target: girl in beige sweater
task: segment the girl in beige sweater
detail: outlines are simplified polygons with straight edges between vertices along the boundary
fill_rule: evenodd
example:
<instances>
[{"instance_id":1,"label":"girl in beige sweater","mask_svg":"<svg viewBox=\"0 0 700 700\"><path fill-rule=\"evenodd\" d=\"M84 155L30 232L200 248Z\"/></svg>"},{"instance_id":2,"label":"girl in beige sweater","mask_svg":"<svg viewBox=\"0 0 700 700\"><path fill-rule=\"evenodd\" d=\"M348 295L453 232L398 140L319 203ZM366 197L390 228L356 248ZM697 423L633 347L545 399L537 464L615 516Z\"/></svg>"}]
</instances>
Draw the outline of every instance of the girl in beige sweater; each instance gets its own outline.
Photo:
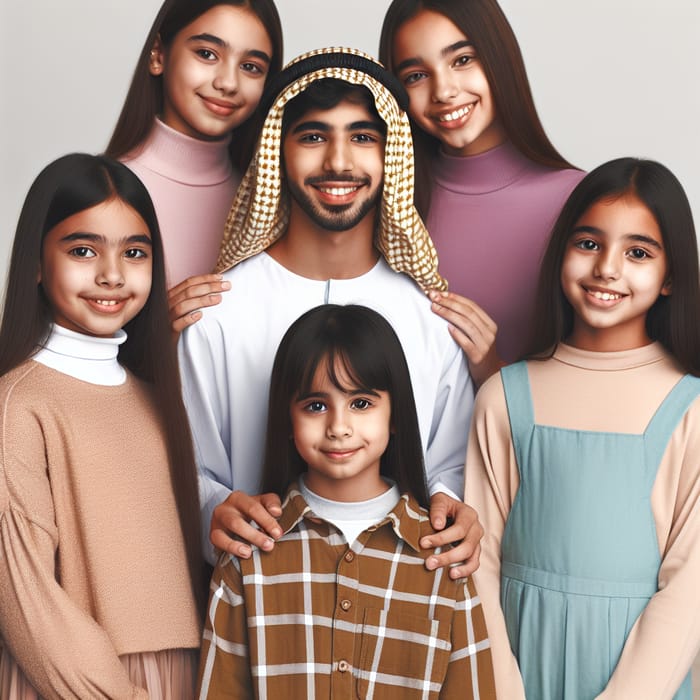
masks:
<instances>
[{"instance_id":1,"label":"girl in beige sweater","mask_svg":"<svg viewBox=\"0 0 700 700\"><path fill-rule=\"evenodd\" d=\"M14 243L0 338L0 629L0 698L191 698L201 625L196 602L206 592L202 585L196 476L169 326L162 248L155 212L144 186L128 168L108 158L73 153L48 165L32 185L22 210Z\"/></svg>"}]
</instances>

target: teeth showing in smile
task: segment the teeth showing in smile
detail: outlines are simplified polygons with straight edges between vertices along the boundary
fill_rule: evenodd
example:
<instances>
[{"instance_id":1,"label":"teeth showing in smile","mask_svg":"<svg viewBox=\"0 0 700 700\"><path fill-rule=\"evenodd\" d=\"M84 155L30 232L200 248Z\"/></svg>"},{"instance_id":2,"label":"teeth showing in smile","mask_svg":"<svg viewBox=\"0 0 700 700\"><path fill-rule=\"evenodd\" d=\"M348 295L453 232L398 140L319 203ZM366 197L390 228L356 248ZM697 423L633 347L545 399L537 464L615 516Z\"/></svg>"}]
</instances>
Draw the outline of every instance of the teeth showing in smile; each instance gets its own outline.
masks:
<instances>
[{"instance_id":1,"label":"teeth showing in smile","mask_svg":"<svg viewBox=\"0 0 700 700\"><path fill-rule=\"evenodd\" d=\"M463 117L467 115L472 109L473 105L469 105L465 107L462 107L447 114L440 115L438 118L438 121L445 122L450 122Z\"/></svg>"},{"instance_id":2,"label":"teeth showing in smile","mask_svg":"<svg viewBox=\"0 0 700 700\"><path fill-rule=\"evenodd\" d=\"M353 192L357 191L358 187L356 186L349 187L330 187L332 188L320 187L318 188L322 193L327 194L334 196L342 196L350 194Z\"/></svg>"},{"instance_id":3,"label":"teeth showing in smile","mask_svg":"<svg viewBox=\"0 0 700 700\"><path fill-rule=\"evenodd\" d=\"M594 291L589 291L589 293L597 299L605 301L609 301L621 299L623 295L619 294L606 292Z\"/></svg>"},{"instance_id":4,"label":"teeth showing in smile","mask_svg":"<svg viewBox=\"0 0 700 700\"><path fill-rule=\"evenodd\" d=\"M114 306L121 302L118 301L120 300L105 300L98 299L94 301L99 305L106 306Z\"/></svg>"}]
</instances>

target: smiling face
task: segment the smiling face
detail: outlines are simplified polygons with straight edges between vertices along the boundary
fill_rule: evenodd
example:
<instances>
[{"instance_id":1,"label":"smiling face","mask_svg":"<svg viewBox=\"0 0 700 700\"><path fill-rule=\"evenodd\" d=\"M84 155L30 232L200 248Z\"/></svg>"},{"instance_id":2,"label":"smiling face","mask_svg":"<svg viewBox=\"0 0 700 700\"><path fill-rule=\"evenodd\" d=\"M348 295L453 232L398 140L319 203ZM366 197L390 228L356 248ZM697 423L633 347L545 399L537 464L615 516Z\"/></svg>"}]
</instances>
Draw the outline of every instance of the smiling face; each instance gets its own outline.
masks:
<instances>
[{"instance_id":1,"label":"smiling face","mask_svg":"<svg viewBox=\"0 0 700 700\"><path fill-rule=\"evenodd\" d=\"M566 342L583 349L602 351L616 351L640 347L650 342L645 325L647 312L660 296L671 294L668 265L662 235L656 220L648 208L634 195L626 194L620 197L600 200L591 206L577 222L567 245L562 264L561 283L564 294L574 310L574 325L572 335Z\"/></svg>"},{"instance_id":2,"label":"smiling face","mask_svg":"<svg viewBox=\"0 0 700 700\"><path fill-rule=\"evenodd\" d=\"M472 44L462 31L449 19L443 15L429 10L423 10L398 28L393 45L393 58L394 70L406 88L409 96L409 115L423 130L440 140L443 150L448 154L458 156L474 155L491 149L506 140L505 133L498 120L490 88L480 61Z\"/></svg>"},{"instance_id":3,"label":"smiling face","mask_svg":"<svg viewBox=\"0 0 700 700\"><path fill-rule=\"evenodd\" d=\"M354 388L343 366L336 365L337 380L347 389L341 391L329 378L325 362L319 365L313 379L309 393L293 400L290 409L294 443L299 454L309 467L304 482L313 492L325 498L346 502L367 500L384 492L387 487L380 475L380 462L389 442L391 430L391 401L388 392Z\"/></svg>"},{"instance_id":4,"label":"smiling face","mask_svg":"<svg viewBox=\"0 0 700 700\"><path fill-rule=\"evenodd\" d=\"M53 319L56 324L79 333L102 337L112 336L138 313L144 306L150 293L152 264L150 232L142 217L130 206L117 198L113 198L68 217L51 229L43 239L40 275L39 279L53 312Z\"/></svg>"},{"instance_id":5,"label":"smiling face","mask_svg":"<svg viewBox=\"0 0 700 700\"><path fill-rule=\"evenodd\" d=\"M384 165L384 124L370 113L366 106L356 101L344 100L329 110L312 109L289 126L283 145L285 180L292 198L292 207L303 214L311 225L330 231L348 231L360 224L368 215L372 215L381 197Z\"/></svg>"},{"instance_id":6,"label":"smiling face","mask_svg":"<svg viewBox=\"0 0 700 700\"><path fill-rule=\"evenodd\" d=\"M152 75L162 75L164 100L162 118L166 125L186 135L203 140L220 139L250 116L260 100L272 55L272 44L265 28L257 16L245 8L228 5L218 5L205 12L175 35L170 46L164 47L157 40L152 50L149 68Z\"/></svg>"}]
</instances>

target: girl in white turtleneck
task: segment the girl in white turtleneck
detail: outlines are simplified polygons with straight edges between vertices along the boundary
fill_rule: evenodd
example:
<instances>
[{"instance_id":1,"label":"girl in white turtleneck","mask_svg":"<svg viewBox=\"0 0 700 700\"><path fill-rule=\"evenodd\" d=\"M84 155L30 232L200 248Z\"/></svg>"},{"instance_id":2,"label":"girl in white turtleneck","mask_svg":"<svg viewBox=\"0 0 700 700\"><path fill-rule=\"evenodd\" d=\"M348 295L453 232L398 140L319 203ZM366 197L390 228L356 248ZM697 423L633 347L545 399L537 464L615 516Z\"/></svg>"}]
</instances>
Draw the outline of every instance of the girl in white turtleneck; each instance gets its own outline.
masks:
<instances>
[{"instance_id":1,"label":"girl in white turtleneck","mask_svg":"<svg viewBox=\"0 0 700 700\"><path fill-rule=\"evenodd\" d=\"M201 317L200 308L218 303L229 284L213 273L225 224L239 181L251 158L261 123L252 118L266 82L280 70L282 57L282 30L274 0L164 0L141 51L126 99L106 154L125 163L143 180L153 200L164 239L172 330L178 332Z\"/></svg>"},{"instance_id":2,"label":"girl in white turtleneck","mask_svg":"<svg viewBox=\"0 0 700 700\"><path fill-rule=\"evenodd\" d=\"M154 209L145 187L126 166L107 158L73 153L48 165L32 185L21 213L14 244L0 336L0 697L6 700L49 698L192 698L201 620L198 609L206 593L199 548L196 474L170 331L162 247Z\"/></svg>"}]
</instances>

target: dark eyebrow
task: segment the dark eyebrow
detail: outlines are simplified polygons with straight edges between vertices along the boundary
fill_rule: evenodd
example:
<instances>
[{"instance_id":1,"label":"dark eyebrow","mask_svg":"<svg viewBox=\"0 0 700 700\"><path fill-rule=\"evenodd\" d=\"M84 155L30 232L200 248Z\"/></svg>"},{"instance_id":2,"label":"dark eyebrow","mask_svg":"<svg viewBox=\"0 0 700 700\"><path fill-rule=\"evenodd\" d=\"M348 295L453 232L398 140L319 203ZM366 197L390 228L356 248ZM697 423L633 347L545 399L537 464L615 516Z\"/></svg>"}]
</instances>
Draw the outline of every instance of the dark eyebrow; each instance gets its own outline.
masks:
<instances>
[{"instance_id":1,"label":"dark eyebrow","mask_svg":"<svg viewBox=\"0 0 700 700\"><path fill-rule=\"evenodd\" d=\"M448 55L463 48L472 47L474 43L466 39L456 42L441 49L440 53L443 57ZM421 65L422 61L421 57L412 57L401 62L394 69L397 73L408 67Z\"/></svg>"},{"instance_id":2,"label":"dark eyebrow","mask_svg":"<svg viewBox=\"0 0 700 700\"><path fill-rule=\"evenodd\" d=\"M372 389L357 387L359 388L345 390L341 389L342 392L349 397L352 397L360 395L369 395L379 397L379 393ZM317 398L324 401L328 400L330 394L322 392L314 392L312 391L305 394L299 394L296 400L298 402L306 401L312 398Z\"/></svg>"},{"instance_id":3,"label":"dark eyebrow","mask_svg":"<svg viewBox=\"0 0 700 700\"><path fill-rule=\"evenodd\" d=\"M214 44L223 48L230 48L230 44L218 36L207 33L202 33L188 38L187 42L195 42L202 41ZM247 56L259 58L268 64L271 64L271 57L264 51L254 49L250 49L245 52Z\"/></svg>"},{"instance_id":4,"label":"dark eyebrow","mask_svg":"<svg viewBox=\"0 0 700 700\"><path fill-rule=\"evenodd\" d=\"M325 122L319 121L305 121L298 124L292 129L292 133L295 134L307 131L319 131L323 133L330 133L332 129L331 125ZM350 132L364 130L371 130L380 133L384 133L384 128L380 122L373 120L362 120L351 123L345 127L345 131Z\"/></svg>"},{"instance_id":5,"label":"dark eyebrow","mask_svg":"<svg viewBox=\"0 0 700 700\"><path fill-rule=\"evenodd\" d=\"M655 239L644 234L631 233L625 235L625 239L632 241L646 244L663 251L663 246ZM577 227L573 230L572 234L585 233L589 233L595 235L604 235L604 231L596 227L586 225Z\"/></svg>"},{"instance_id":6,"label":"dark eyebrow","mask_svg":"<svg viewBox=\"0 0 700 700\"><path fill-rule=\"evenodd\" d=\"M67 242L86 241L94 244L106 242L106 238L99 234L83 232L74 232L61 238L61 242ZM124 238L119 241L119 245L141 243L152 247L152 241L150 237L144 234L135 234Z\"/></svg>"},{"instance_id":7,"label":"dark eyebrow","mask_svg":"<svg viewBox=\"0 0 700 700\"><path fill-rule=\"evenodd\" d=\"M474 43L469 40L465 39L456 42L446 47L441 50L441 55L444 56L459 50L463 48L472 47Z\"/></svg>"},{"instance_id":8,"label":"dark eyebrow","mask_svg":"<svg viewBox=\"0 0 700 700\"><path fill-rule=\"evenodd\" d=\"M297 124L292 130L294 134L309 130L318 131L325 133L332 131L330 125L324 122L318 121L305 121Z\"/></svg>"}]
</instances>

